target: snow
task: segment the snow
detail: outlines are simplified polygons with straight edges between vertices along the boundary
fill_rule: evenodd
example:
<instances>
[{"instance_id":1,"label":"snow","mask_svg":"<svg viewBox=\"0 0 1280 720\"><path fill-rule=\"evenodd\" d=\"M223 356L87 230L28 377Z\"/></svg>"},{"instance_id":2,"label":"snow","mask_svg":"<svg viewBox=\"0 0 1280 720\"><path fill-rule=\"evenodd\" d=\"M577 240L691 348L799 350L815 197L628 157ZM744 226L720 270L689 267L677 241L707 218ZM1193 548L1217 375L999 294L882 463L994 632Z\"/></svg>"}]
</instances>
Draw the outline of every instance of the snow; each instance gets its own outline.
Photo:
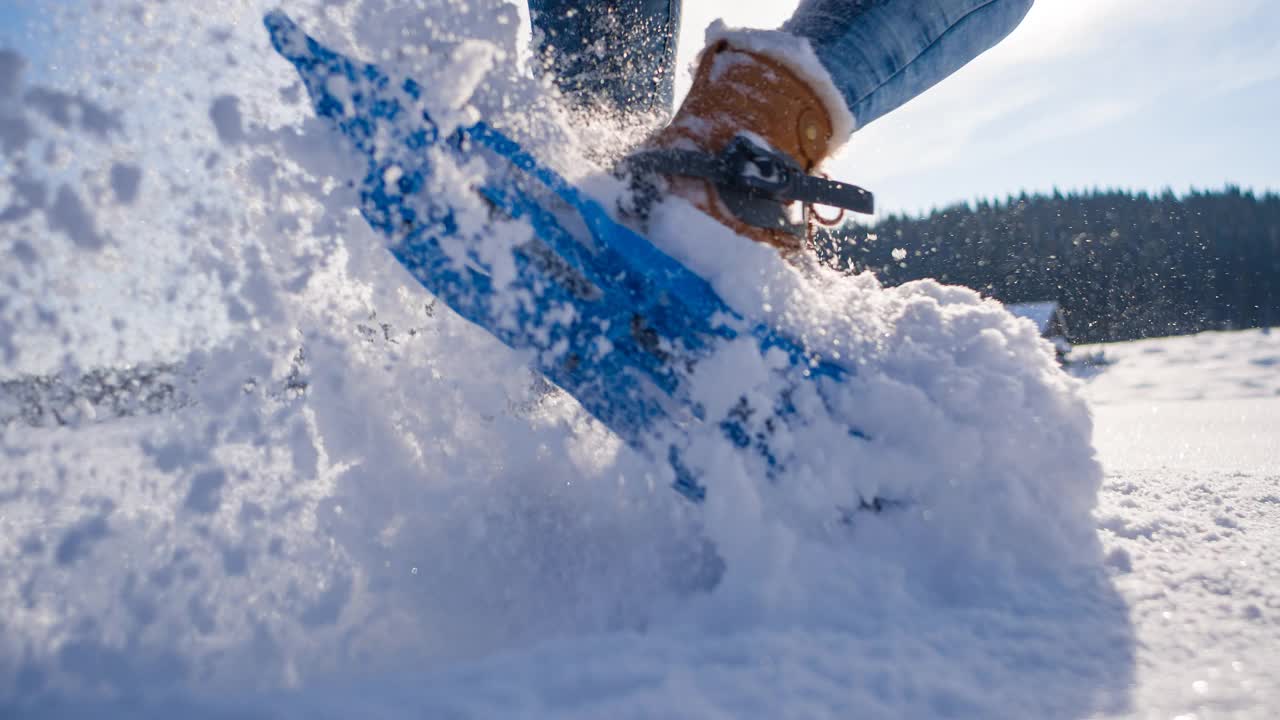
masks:
<instances>
[{"instance_id":1,"label":"snow","mask_svg":"<svg viewBox=\"0 0 1280 720\"><path fill-rule=\"evenodd\" d=\"M1049 328L1058 309L1057 303L1050 301L1043 302L1033 302L1010 304L1005 304L1010 313L1018 317L1027 319L1034 323L1038 331L1043 335Z\"/></svg>"},{"instance_id":2,"label":"snow","mask_svg":"<svg viewBox=\"0 0 1280 720\"><path fill-rule=\"evenodd\" d=\"M1280 379L1274 369L1280 359L1280 334L1251 330L1075 348L1076 355L1103 352L1112 365L1082 371L1097 423L1095 441L1107 472L1097 512L1100 533L1120 591L1129 607L1139 641L1133 701L1136 715L1152 717L1271 717L1280 705L1280 565L1274 550L1280 542Z\"/></svg>"},{"instance_id":3,"label":"snow","mask_svg":"<svg viewBox=\"0 0 1280 720\"><path fill-rule=\"evenodd\" d=\"M8 423L0 435L0 712L21 717L1050 717L1203 716L1271 717L1277 706L1275 560L1277 511L1275 336L1254 331L1114 346L1083 384L1063 374L1034 328L971 291L926 281L886 290L873 278L792 265L764 246L747 244L675 199L660 206L648 230L655 242L707 278L737 311L775 325L857 372L846 384L804 383L791 395L799 419L773 436L791 462L778 478L711 429L692 427L689 459L708 485L708 502L695 507L669 488L671 469L625 446L526 369L529 360L468 325L417 289L356 214L349 178L360 171L304 106L293 69L269 50L255 1L95 11L66 87L6 91L0 101L7 164L0 166L0 250L26 259L0 269L0 378L160 361L183 384L184 401L164 413L106 419L84 397L64 427ZM519 65L513 24L478 21L512 14L501 1L362 2L289 8L307 29L347 51L404 69L441 88L423 102L455 123L481 112L544 153L609 202L617 183L575 154L576 124ZM763 408L784 388L775 358L744 341L731 344L694 369L694 394L710 409L728 410L743 394ZM514 224L456 240L459 254L502 275L524 231ZM437 192L458 202L464 226L485 230L486 209L464 189L478 169L441 158ZM867 497L899 501L879 514L854 510ZM79 202L70 211L52 189L65 187ZM144 45L94 44L110 36Z\"/></svg>"}]
</instances>

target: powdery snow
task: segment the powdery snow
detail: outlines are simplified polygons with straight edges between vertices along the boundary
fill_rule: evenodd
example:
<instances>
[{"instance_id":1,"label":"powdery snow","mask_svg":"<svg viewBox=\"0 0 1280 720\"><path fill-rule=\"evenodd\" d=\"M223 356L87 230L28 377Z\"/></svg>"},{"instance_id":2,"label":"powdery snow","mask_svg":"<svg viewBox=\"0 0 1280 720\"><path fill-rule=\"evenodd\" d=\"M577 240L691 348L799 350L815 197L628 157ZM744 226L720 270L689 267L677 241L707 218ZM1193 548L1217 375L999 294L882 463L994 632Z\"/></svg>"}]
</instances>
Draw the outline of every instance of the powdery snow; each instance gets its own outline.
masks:
<instances>
[{"instance_id":1,"label":"powdery snow","mask_svg":"<svg viewBox=\"0 0 1280 720\"><path fill-rule=\"evenodd\" d=\"M1099 500L1098 523L1117 586L1130 607L1138 640L1134 715L1150 717L1273 717L1280 708L1280 527L1280 353L1280 333L1254 330L1076 348L1077 356L1100 352L1113 364L1081 371L1097 422L1095 437L1107 475Z\"/></svg>"},{"instance_id":2,"label":"powdery snow","mask_svg":"<svg viewBox=\"0 0 1280 720\"><path fill-rule=\"evenodd\" d=\"M695 507L669 488L671 470L627 448L527 370L525 361L421 293L358 217L348 179L362 171L310 114L292 68L269 50L256 1L181 6L143 3L132 13L95 12L63 88L27 88L5 79L0 111L8 161L0 178L0 250L27 259L0 269L0 355L5 375L158 361L192 382L185 404L164 414L85 423L0 429L0 714L36 717L1092 717L1202 712L1266 717L1276 708L1274 606L1265 549L1275 536L1275 475L1265 450L1183 467L1143 442L1107 444L1150 399L1132 387L1150 368L1122 357L1083 386L1094 397L1119 382L1115 407L1096 400L1105 484L1082 387L1060 371L1034 328L968 290L924 282L886 290L873 278L785 264L769 248L745 243L676 200L662 205L648 229L656 242L709 279L734 308L787 331L858 374L840 387L804 385L791 396L803 424L777 430L774 444L794 457L784 476L771 481L758 458L695 426L688 459L708 484L708 503ZM517 63L515 12L498 0L365 1L289 8L309 31L346 51L408 71L425 82L427 110L453 124L482 113L579 175L607 203L620 188L574 152L577 129ZM785 388L773 356L735 342L696 367L692 392L714 413L746 395L762 407ZM462 227L483 228L487 210L465 190L479 168L438 157L437 191L455 200ZM510 225L452 241L500 279L525 231ZM1220 361L1269 390L1268 337L1254 333L1250 351ZM1211 381L1197 404L1222 403L1223 431L1236 403L1277 401L1230 394ZM871 496L903 501L886 512L839 514ZM64 184L79 202L73 213L55 200ZM79 111L78 122L51 110L49 97ZM1276 424L1261 404L1251 417Z\"/></svg>"}]
</instances>

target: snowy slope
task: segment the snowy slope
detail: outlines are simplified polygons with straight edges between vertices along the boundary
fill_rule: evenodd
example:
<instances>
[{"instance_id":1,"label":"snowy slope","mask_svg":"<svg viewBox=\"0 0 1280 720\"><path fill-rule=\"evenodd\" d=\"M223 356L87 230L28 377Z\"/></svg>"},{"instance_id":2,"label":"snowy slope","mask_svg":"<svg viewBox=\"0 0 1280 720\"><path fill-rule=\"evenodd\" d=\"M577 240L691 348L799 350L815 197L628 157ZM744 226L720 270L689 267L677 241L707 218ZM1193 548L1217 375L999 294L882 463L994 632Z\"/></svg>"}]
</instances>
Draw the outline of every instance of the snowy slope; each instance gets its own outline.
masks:
<instances>
[{"instance_id":1,"label":"snowy slope","mask_svg":"<svg viewBox=\"0 0 1280 720\"><path fill-rule=\"evenodd\" d=\"M1162 506L1096 506L1103 479L1082 388L1060 372L1034 328L967 290L925 282L886 290L873 278L791 266L673 202L654 220L653 239L702 274L740 311L780 326L859 372L853 382L795 394L804 425L781 437L803 457L778 481L712 431L695 438L693 459L711 490L707 504L694 507L668 488L670 469L631 452L525 370L526 361L425 297L353 212L349 162L305 109L293 71L268 49L256 1L187 6L141 2L129 14L95 9L64 86L23 85L16 55L0 55L0 250L18 260L0 268L0 351L4 376L160 361L194 383L173 412L97 422L86 404L66 427L7 425L0 437L0 714L36 717L741 717L1086 717L1196 707L1161 685L1185 656L1146 636L1145 587L1171 592L1128 527ZM606 155L628 139L610 126L567 117L519 67L514 10L500 2L359 2L289 7L314 32L358 55L397 64L429 84L437 118L516 109L508 127L607 194L609 187L575 151ZM734 344L698 366L694 394L711 407L777 391L768 356ZM1244 713L1262 717L1270 703L1262 645L1250 646L1242 667L1253 685L1229 696ZM902 507L841 522L838 511L863 496L898 497ZM523 236L514 225L478 241L482 255L500 261ZM466 204L472 169L443 164L440 189ZM1213 627L1179 646L1225 657ZM1156 468L1138 485L1147 491L1186 476ZM1129 372L1122 361L1094 378L1088 392ZM1264 599L1247 623L1270 620ZM851 422L871 439L850 439Z\"/></svg>"}]
</instances>

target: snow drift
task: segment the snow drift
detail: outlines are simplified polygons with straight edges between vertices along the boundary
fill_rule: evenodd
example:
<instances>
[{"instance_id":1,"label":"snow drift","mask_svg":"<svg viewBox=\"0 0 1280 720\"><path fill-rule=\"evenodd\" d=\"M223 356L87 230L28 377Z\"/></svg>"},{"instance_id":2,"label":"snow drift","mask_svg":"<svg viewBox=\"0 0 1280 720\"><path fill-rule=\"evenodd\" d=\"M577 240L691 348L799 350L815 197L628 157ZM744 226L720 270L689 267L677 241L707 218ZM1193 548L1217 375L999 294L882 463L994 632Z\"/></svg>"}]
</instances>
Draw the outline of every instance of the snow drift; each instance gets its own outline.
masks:
<instances>
[{"instance_id":1,"label":"snow drift","mask_svg":"<svg viewBox=\"0 0 1280 720\"><path fill-rule=\"evenodd\" d=\"M197 12L155 2L81 18L70 72L28 84L17 53L0 54L0 250L0 353L7 376L159 361L192 378L186 406L167 413L94 423L89 406L64 428L10 423L0 438L0 708L36 715L101 713L305 716L1073 716L1121 708L1132 663L1132 632L1105 572L1091 513L1100 481L1087 408L1033 327L969 290L925 281L887 290L872 277L786 263L671 200L652 219L651 238L710 281L739 312L769 321L858 373L852 382L795 397L807 424L782 442L805 460L776 481L715 432L695 436L691 458L709 487L706 505L694 506L669 489L670 470L632 452L526 369L524 359L434 303L393 260L355 212L352 162L308 109L294 71L268 47L257 2L223 2ZM518 10L501 2L363 0L288 8L316 37L420 79L439 118L491 118L607 199L618 190L593 159L617 154L632 138L608 123L570 117L523 67ZM779 391L771 359L747 344L730 346L695 369L697 397L711 409ZM442 167L438 191L465 195L468 167ZM901 500L890 512L839 514L868 496ZM483 239L485 256L500 259L519 238L515 231Z\"/></svg>"}]
</instances>

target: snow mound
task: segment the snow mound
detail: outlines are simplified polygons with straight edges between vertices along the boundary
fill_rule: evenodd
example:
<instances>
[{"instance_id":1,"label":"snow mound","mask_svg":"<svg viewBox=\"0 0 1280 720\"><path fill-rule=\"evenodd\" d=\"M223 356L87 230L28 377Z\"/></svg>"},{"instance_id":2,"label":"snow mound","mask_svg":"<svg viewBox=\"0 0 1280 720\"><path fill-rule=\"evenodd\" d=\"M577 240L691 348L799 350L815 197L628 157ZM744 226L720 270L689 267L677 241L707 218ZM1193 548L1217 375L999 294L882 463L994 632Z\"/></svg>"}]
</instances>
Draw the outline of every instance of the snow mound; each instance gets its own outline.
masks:
<instances>
[{"instance_id":1,"label":"snow mound","mask_svg":"<svg viewBox=\"0 0 1280 720\"><path fill-rule=\"evenodd\" d=\"M1032 326L968 290L923 282L886 290L873 278L787 264L672 200L652 219L653 240L708 279L734 308L777 325L857 373L847 384L800 389L793 398L804 420L777 440L799 460L778 480L712 430L696 434L689 459L708 483L708 502L696 507L669 489L670 471L625 447L527 370L525 361L418 290L359 217L349 179L361 172L310 112L293 69L269 49L256 1L183 7L139 1L127 13L93 10L62 89L0 81L0 250L19 261L0 268L0 350L5 376L161 362L192 382L179 409L94 424L90 407L59 428L9 423L0 438L0 710L31 716L496 716L1071 716L1121 708L1132 664L1132 630L1108 578L1091 515L1100 480L1087 408ZM449 123L489 116L608 197L618 189L582 156L598 154L574 138L618 138L596 125L581 131L522 65L517 11L498 0L361 1L290 8L311 34L419 78ZM695 368L695 395L712 410L782 391L774 360L744 343L732 345ZM899 501L886 512L838 513L874 496ZM513 238L493 236L479 254L497 260ZM0 80L21 64L13 53L0 56Z\"/></svg>"}]
</instances>

